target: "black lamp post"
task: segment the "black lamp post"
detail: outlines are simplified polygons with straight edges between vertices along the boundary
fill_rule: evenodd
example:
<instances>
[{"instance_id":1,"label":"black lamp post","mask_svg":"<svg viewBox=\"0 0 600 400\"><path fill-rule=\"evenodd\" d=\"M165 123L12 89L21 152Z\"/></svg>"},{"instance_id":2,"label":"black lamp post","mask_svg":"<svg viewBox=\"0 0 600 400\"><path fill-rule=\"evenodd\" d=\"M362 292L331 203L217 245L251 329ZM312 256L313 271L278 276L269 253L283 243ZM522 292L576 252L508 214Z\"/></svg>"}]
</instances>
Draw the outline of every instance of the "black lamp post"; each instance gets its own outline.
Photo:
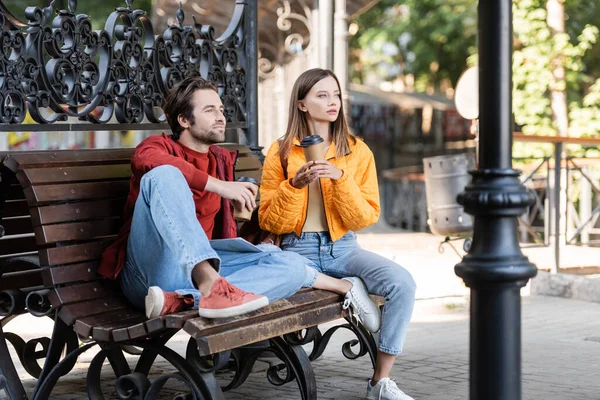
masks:
<instances>
[{"instance_id":1,"label":"black lamp post","mask_svg":"<svg viewBox=\"0 0 600 400\"><path fill-rule=\"evenodd\" d=\"M473 180L458 197L458 201L474 219L473 243L469 252L455 268L456 274L463 279L471 290L470 331L470 400L519 400L521 396L521 311L520 290L537 272L536 268L522 253L518 242L516 217L524 213L527 207L535 200L518 179L520 172L512 169L512 4L511 0L480 0L478 8L479 56L479 144L478 169L472 172Z\"/></svg>"}]
</instances>

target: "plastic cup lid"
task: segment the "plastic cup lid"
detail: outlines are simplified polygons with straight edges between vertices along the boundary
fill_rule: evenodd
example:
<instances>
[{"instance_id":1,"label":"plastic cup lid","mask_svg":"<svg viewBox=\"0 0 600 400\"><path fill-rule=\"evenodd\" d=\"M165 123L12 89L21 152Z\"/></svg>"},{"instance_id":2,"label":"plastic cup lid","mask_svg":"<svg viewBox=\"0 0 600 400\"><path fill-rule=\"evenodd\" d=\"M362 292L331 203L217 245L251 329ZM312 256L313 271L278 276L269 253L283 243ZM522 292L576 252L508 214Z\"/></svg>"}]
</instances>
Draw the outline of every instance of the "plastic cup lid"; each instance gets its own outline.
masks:
<instances>
[{"instance_id":1,"label":"plastic cup lid","mask_svg":"<svg viewBox=\"0 0 600 400\"><path fill-rule=\"evenodd\" d=\"M321 136L317 135L310 135L312 136L307 136L303 138L301 142L301 146L305 147L313 145L324 142L324 140Z\"/></svg>"},{"instance_id":2,"label":"plastic cup lid","mask_svg":"<svg viewBox=\"0 0 600 400\"><path fill-rule=\"evenodd\" d=\"M258 182L254 179L250 177L241 177L236 180L238 182L248 182L254 184L258 186L260 186Z\"/></svg>"}]
</instances>

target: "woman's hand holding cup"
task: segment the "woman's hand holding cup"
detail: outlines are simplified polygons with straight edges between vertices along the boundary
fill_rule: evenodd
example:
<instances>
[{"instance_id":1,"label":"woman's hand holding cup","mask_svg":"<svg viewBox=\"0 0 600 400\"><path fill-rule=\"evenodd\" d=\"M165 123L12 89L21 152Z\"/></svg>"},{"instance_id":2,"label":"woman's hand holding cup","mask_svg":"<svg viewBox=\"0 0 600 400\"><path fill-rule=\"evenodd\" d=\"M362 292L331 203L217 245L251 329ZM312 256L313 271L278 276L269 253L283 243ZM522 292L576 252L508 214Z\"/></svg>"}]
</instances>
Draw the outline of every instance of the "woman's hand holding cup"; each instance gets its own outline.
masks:
<instances>
[{"instance_id":1,"label":"woman's hand holding cup","mask_svg":"<svg viewBox=\"0 0 600 400\"><path fill-rule=\"evenodd\" d=\"M324 160L316 160L318 161L313 161L310 170L312 173L317 175L317 178L328 178L334 180L340 179L343 175L343 171L334 166L333 164L328 161Z\"/></svg>"},{"instance_id":2,"label":"woman's hand holding cup","mask_svg":"<svg viewBox=\"0 0 600 400\"><path fill-rule=\"evenodd\" d=\"M309 161L299 168L295 175L292 179L291 184L295 189L301 189L307 186L311 183L317 180L319 177L317 173L313 172L311 167L317 162L313 161Z\"/></svg>"}]
</instances>

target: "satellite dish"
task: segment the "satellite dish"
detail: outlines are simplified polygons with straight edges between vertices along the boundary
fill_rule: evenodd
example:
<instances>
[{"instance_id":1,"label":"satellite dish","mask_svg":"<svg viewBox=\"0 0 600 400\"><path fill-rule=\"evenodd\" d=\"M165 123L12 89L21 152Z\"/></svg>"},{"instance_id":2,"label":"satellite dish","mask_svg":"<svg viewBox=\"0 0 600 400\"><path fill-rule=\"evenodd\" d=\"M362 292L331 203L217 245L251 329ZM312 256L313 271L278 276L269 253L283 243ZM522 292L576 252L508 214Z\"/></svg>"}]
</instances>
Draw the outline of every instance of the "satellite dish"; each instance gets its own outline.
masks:
<instances>
[{"instance_id":1,"label":"satellite dish","mask_svg":"<svg viewBox=\"0 0 600 400\"><path fill-rule=\"evenodd\" d=\"M479 114L478 87L478 69L476 65L467 69L461 76L458 81L455 92L455 104L458 112L464 119L477 119Z\"/></svg>"}]
</instances>

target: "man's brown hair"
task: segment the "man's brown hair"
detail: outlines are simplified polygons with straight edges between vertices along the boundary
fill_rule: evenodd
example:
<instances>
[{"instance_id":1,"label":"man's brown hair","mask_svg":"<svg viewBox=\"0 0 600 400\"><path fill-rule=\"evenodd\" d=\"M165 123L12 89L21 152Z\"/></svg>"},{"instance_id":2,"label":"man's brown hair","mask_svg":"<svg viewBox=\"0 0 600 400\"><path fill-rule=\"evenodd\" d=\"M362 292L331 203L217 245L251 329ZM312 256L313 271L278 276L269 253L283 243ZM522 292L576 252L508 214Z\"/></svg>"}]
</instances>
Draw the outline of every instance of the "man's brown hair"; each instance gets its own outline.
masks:
<instances>
[{"instance_id":1,"label":"man's brown hair","mask_svg":"<svg viewBox=\"0 0 600 400\"><path fill-rule=\"evenodd\" d=\"M173 140L178 140L183 129L179 123L178 117L183 114L192 124L195 122L193 112L193 103L192 105L193 94L198 90L213 90L218 93L216 85L211 81L202 78L198 76L193 76L184 79L174 87L169 93L164 103L163 110L167 117L167 121L172 131Z\"/></svg>"}]
</instances>

